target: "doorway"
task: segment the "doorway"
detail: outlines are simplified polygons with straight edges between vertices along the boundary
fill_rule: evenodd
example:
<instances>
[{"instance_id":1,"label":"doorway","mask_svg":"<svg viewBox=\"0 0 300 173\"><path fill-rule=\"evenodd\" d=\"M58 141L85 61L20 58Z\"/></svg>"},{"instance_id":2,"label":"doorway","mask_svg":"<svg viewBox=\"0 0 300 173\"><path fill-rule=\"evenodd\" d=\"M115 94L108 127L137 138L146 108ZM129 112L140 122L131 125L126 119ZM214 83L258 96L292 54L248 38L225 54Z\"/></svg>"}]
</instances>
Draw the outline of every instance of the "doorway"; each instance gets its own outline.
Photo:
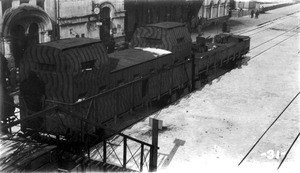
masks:
<instances>
[{"instance_id":1,"label":"doorway","mask_svg":"<svg viewBox=\"0 0 300 173\"><path fill-rule=\"evenodd\" d=\"M17 24L14 28L13 26L11 30L12 46L12 54L15 59L15 63L16 67L19 67L20 63L21 60L27 48L35 44L38 44L39 42L39 28L37 24L35 23L31 23L28 29L27 35L25 28L21 25Z\"/></svg>"},{"instance_id":2,"label":"doorway","mask_svg":"<svg viewBox=\"0 0 300 173\"><path fill-rule=\"evenodd\" d=\"M100 16L102 20L102 24L100 28L100 39L104 41L104 42L108 40L109 40L110 34L110 28L111 30L110 25L111 21L110 14L110 9L109 7L105 7L101 9Z\"/></svg>"}]
</instances>

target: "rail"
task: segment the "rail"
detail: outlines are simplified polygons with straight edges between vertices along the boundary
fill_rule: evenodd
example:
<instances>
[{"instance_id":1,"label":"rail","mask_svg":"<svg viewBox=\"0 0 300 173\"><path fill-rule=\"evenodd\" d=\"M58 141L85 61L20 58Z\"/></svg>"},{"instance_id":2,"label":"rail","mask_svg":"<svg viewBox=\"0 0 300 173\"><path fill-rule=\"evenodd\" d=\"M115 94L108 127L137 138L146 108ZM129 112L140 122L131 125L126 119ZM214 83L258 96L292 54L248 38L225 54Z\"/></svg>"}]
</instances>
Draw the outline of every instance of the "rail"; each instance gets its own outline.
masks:
<instances>
[{"instance_id":1,"label":"rail","mask_svg":"<svg viewBox=\"0 0 300 173\"><path fill-rule=\"evenodd\" d=\"M239 163L238 165L239 167L248 156L261 140L271 128L277 121L287 109L294 101L299 95L300 93L299 91L293 98L281 112L268 127L264 132L252 146L250 149L242 159ZM296 141L298 137L298 135L295 140ZM280 166L277 168L279 169ZM293 143L292 146L294 143L293 141ZM282 163L279 164L281 165Z\"/></svg>"}]
</instances>

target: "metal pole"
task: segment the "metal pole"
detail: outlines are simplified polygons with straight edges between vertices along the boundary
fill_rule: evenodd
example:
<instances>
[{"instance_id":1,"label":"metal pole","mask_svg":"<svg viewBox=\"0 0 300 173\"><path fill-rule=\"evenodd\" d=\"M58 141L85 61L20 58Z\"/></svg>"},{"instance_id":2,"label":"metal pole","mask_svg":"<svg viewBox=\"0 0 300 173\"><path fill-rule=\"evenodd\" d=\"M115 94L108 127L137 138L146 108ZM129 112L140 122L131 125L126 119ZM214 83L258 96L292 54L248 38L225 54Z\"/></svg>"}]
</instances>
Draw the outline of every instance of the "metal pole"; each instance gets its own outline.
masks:
<instances>
[{"instance_id":1,"label":"metal pole","mask_svg":"<svg viewBox=\"0 0 300 173\"><path fill-rule=\"evenodd\" d=\"M106 163L106 137L104 132L103 137L103 162Z\"/></svg>"},{"instance_id":2,"label":"metal pole","mask_svg":"<svg viewBox=\"0 0 300 173\"><path fill-rule=\"evenodd\" d=\"M127 139L128 138L124 137L123 150L123 168L126 168L127 156Z\"/></svg>"},{"instance_id":3,"label":"metal pole","mask_svg":"<svg viewBox=\"0 0 300 173\"><path fill-rule=\"evenodd\" d=\"M150 150L150 162L149 167L150 165L149 170L151 172L155 172L157 169L157 156L158 140L158 121L157 119L153 119L152 126L152 146Z\"/></svg>"},{"instance_id":4,"label":"metal pole","mask_svg":"<svg viewBox=\"0 0 300 173\"><path fill-rule=\"evenodd\" d=\"M143 172L143 168L144 154L144 146L145 145L141 144L141 154L140 158L141 156L140 161L140 172Z\"/></svg>"}]
</instances>

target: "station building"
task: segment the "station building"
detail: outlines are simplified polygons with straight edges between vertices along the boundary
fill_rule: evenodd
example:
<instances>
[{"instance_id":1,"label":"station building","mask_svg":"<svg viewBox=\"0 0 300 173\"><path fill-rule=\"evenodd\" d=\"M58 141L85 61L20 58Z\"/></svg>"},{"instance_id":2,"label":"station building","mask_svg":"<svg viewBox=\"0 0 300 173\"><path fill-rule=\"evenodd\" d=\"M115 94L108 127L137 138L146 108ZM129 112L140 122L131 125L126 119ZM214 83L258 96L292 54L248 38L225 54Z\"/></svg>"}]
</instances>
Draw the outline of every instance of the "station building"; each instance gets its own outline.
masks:
<instances>
[{"instance_id":1,"label":"station building","mask_svg":"<svg viewBox=\"0 0 300 173\"><path fill-rule=\"evenodd\" d=\"M136 28L147 24L168 21L187 23L189 26L193 17L206 19L206 23L222 20L228 16L229 6L229 0L157 0L0 0L0 51L8 61L8 65L10 69L18 67L25 50L31 45L60 39L78 37L98 38L104 41L112 35L116 43L124 43L126 34L129 41L133 32Z\"/></svg>"},{"instance_id":2,"label":"station building","mask_svg":"<svg viewBox=\"0 0 300 173\"><path fill-rule=\"evenodd\" d=\"M125 0L125 5L126 15L125 24L126 36L130 39L132 34L136 28L142 26L146 24L153 23L169 21L186 23L187 25L191 25L192 18L203 18L205 21L205 25L208 25L214 22L218 21L220 22L228 19L229 4L230 0L173 0L139 0L141 1L133 0Z\"/></svg>"},{"instance_id":3,"label":"station building","mask_svg":"<svg viewBox=\"0 0 300 173\"><path fill-rule=\"evenodd\" d=\"M198 14L198 15L203 17L207 19L208 20L216 19L221 17L228 16L229 8L229 0L203 0L203 2Z\"/></svg>"},{"instance_id":4,"label":"station building","mask_svg":"<svg viewBox=\"0 0 300 173\"><path fill-rule=\"evenodd\" d=\"M113 34L113 36L118 43L125 39L124 24L125 13L124 8L124 0L40 0L0 0L0 51L5 56L8 61L9 68L13 68L18 67L26 48L36 43L41 43L53 40L76 37L84 37L104 39Z\"/></svg>"}]
</instances>

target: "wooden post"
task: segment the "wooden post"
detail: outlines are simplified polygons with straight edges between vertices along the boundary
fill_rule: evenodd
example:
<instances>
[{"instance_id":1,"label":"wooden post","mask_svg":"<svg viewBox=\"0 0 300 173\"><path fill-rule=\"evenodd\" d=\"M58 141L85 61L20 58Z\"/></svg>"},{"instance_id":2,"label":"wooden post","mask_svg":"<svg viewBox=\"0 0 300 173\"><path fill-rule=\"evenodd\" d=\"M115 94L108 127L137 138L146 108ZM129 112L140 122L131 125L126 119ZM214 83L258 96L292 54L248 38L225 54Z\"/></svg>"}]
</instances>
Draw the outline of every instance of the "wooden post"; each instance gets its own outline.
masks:
<instances>
[{"instance_id":1,"label":"wooden post","mask_svg":"<svg viewBox=\"0 0 300 173\"><path fill-rule=\"evenodd\" d=\"M152 126L152 145L153 145L150 149L150 156L149 171L151 172L155 172L157 169L157 156L158 140L158 121L157 119L153 119Z\"/></svg>"}]
</instances>

